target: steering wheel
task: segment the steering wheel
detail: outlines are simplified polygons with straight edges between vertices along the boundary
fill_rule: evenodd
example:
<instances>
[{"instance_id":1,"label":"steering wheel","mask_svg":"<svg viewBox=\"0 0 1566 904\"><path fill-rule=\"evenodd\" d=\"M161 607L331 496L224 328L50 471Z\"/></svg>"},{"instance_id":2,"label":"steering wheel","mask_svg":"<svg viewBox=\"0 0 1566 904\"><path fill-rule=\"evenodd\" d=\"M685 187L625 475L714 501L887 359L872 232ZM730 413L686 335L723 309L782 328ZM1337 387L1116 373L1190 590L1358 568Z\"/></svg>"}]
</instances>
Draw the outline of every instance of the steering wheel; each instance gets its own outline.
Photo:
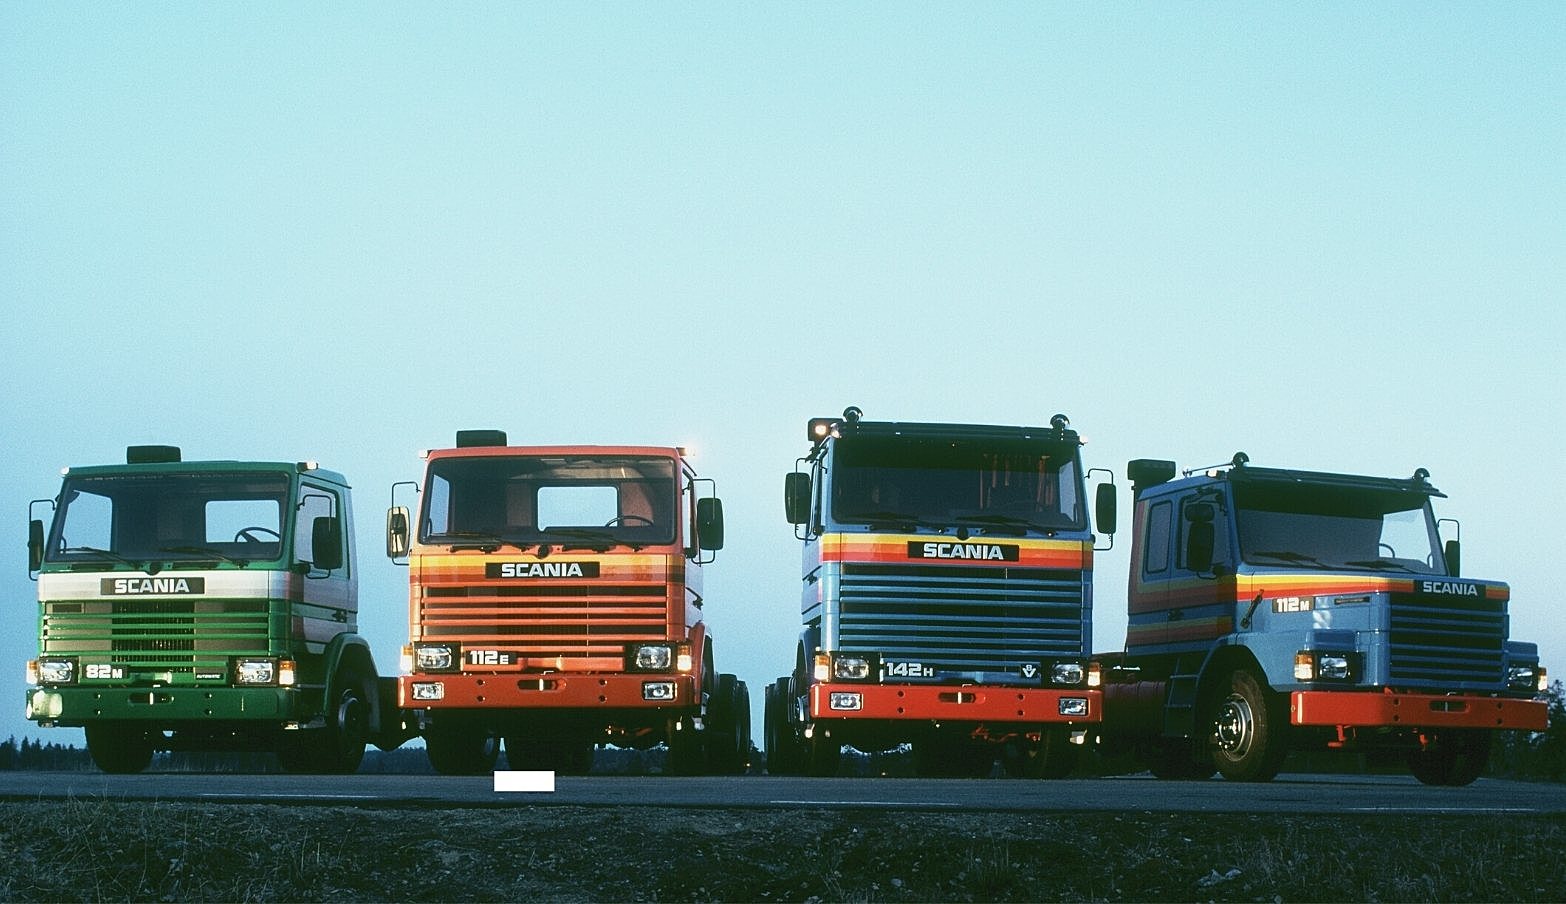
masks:
<instances>
[{"instance_id":1,"label":"steering wheel","mask_svg":"<svg viewBox=\"0 0 1566 904\"><path fill-rule=\"evenodd\" d=\"M1391 545L1381 541L1378 545L1378 554L1380 549L1385 549L1387 553L1387 558L1396 558L1396 553L1394 549Z\"/></svg>"},{"instance_id":2,"label":"steering wheel","mask_svg":"<svg viewBox=\"0 0 1566 904\"><path fill-rule=\"evenodd\" d=\"M235 534L234 541L237 542L241 541L254 543L265 542L278 542L281 538L279 532L262 526L250 526L242 528ZM266 540L255 535L258 534L269 534L272 539Z\"/></svg>"},{"instance_id":3,"label":"steering wheel","mask_svg":"<svg viewBox=\"0 0 1566 904\"><path fill-rule=\"evenodd\" d=\"M608 527L614 526L618 523L625 524L629 524L633 522L648 526L652 526L656 523L651 519L640 515L632 514L627 514L612 518L603 526Z\"/></svg>"}]
</instances>

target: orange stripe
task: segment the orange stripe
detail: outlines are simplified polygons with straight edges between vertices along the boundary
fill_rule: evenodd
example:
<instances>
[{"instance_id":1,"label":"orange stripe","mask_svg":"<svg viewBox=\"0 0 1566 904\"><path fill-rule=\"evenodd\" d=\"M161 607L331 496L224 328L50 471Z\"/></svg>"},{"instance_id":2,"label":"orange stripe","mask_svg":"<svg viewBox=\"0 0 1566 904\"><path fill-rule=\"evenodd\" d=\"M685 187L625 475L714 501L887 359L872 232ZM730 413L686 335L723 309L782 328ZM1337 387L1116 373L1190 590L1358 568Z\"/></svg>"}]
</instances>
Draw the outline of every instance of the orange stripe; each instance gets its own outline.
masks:
<instances>
[{"instance_id":1,"label":"orange stripe","mask_svg":"<svg viewBox=\"0 0 1566 904\"><path fill-rule=\"evenodd\" d=\"M976 559L931 559L910 557L908 543L957 543L954 538L925 535L868 535L835 533L823 535L819 542L821 562L854 562L899 563L916 562L925 564L1032 567L1076 569L1089 569L1092 565L1092 544L1083 540L1042 540L987 537L981 540L971 539L963 542L968 545L1017 546L1019 557L1016 562Z\"/></svg>"}]
</instances>

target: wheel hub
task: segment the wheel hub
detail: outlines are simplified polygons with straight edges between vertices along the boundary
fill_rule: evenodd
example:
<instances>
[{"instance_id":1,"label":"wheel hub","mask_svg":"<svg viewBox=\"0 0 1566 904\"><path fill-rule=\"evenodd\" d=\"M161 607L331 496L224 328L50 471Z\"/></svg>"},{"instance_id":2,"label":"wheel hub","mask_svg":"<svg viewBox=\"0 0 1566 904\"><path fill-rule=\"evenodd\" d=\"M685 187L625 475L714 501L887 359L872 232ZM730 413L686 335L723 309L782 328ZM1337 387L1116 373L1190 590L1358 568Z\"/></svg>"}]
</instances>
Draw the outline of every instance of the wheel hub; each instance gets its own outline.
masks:
<instances>
[{"instance_id":1,"label":"wheel hub","mask_svg":"<svg viewBox=\"0 0 1566 904\"><path fill-rule=\"evenodd\" d=\"M1215 740L1221 750L1236 757L1243 756L1254 741L1256 729L1254 715L1247 701L1235 694L1225 701L1218 711L1214 728Z\"/></svg>"}]
</instances>

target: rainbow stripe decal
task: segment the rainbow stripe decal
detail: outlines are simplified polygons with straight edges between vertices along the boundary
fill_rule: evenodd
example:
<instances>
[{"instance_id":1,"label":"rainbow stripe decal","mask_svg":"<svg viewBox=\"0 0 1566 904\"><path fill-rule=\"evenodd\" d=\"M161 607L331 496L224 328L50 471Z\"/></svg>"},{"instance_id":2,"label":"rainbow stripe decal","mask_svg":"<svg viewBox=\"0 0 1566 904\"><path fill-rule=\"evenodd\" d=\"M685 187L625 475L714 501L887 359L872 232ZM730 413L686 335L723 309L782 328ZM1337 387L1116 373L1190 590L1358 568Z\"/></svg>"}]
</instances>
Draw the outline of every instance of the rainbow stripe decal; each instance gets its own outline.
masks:
<instances>
[{"instance_id":1,"label":"rainbow stripe decal","mask_svg":"<svg viewBox=\"0 0 1566 904\"><path fill-rule=\"evenodd\" d=\"M1092 541L989 537L959 541L952 537L910 534L859 534L833 533L822 535L819 541L820 562L881 563L911 563L949 565L998 566L1084 570L1092 568Z\"/></svg>"}]
</instances>

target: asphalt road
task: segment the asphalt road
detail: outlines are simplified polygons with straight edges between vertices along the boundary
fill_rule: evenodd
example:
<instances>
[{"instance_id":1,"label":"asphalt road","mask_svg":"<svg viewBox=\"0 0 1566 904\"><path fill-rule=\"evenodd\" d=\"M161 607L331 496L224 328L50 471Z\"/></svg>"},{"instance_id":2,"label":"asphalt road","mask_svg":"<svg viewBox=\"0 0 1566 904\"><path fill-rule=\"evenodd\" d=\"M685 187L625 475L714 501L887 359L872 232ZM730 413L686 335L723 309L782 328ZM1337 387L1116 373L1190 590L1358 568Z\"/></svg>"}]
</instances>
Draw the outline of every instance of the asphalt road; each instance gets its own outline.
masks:
<instances>
[{"instance_id":1,"label":"asphalt road","mask_svg":"<svg viewBox=\"0 0 1566 904\"><path fill-rule=\"evenodd\" d=\"M1404 776L1284 775L1268 784L1241 784L1222 781L1168 782L1141 776L1052 781L991 779L809 778L759 776L686 778L609 776L559 777L552 792L497 792L492 777L459 778L430 775L371 775L327 776L154 773L115 777L93 772L0 772L0 799L21 800L76 798L316 805L471 807L549 806L703 808L830 808L986 812L1079 812L1365 814L1557 814L1566 813L1566 786L1483 779L1465 788L1430 788Z\"/></svg>"}]
</instances>

